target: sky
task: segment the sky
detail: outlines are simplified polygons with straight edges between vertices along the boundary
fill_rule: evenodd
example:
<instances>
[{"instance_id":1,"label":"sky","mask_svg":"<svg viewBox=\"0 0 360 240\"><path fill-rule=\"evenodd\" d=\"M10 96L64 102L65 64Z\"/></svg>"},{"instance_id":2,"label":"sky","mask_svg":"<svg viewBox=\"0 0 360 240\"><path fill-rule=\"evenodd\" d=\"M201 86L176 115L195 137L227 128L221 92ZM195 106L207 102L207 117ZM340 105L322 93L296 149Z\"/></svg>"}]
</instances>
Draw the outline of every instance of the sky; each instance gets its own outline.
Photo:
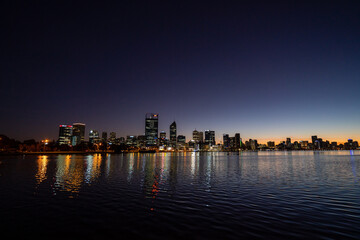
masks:
<instances>
[{"instance_id":1,"label":"sky","mask_svg":"<svg viewBox=\"0 0 360 240\"><path fill-rule=\"evenodd\" d=\"M343 142L350 138L360 141L360 1L108 1L6 1L3 6L1 48L0 133L19 140L34 138L38 140L46 138L58 139L58 124L85 123L87 132L91 129L116 132L118 137L144 134L146 112L159 113L159 130L169 132L169 125L176 120L179 134L185 135L190 141L192 130L215 130L217 141L221 140L223 132L232 135L239 132L243 139L257 139L261 143L271 139L278 142L289 137L295 140L309 140L313 134L326 139Z\"/></svg>"}]
</instances>

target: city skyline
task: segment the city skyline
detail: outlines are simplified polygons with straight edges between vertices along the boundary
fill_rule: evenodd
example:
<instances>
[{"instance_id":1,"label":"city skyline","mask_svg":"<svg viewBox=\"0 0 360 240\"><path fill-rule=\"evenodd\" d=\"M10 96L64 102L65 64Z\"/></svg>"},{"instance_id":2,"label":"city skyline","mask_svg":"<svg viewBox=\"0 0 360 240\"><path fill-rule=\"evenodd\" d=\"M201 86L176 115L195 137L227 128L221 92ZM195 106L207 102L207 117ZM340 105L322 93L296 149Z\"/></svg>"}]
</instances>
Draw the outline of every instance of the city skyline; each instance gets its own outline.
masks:
<instances>
[{"instance_id":1,"label":"city skyline","mask_svg":"<svg viewBox=\"0 0 360 240\"><path fill-rule=\"evenodd\" d=\"M240 131L234 132L224 132L222 133L212 129L204 129L194 128L189 135L178 131L178 125L175 121L168 125L168 131L164 130L161 130L158 126L162 121L159 113L146 113L144 123L145 127L145 131L140 134L129 134L123 135L119 134L115 131L106 131L99 128L91 128L85 131L85 137L89 138L89 132L96 131L98 134L103 133L109 133L114 132L118 137L137 136L142 136L142 135L146 137L147 133L146 134L147 129L150 129L149 122L155 119L156 123L156 130L147 130L150 132L149 135L152 135L151 139L155 138L161 138L160 135L161 133L165 133L168 140L173 141L180 135L184 135L186 137L187 141L194 140L194 130L206 135L206 131L211 131L215 132L215 142L223 144L223 134L231 135L235 135ZM241 134L241 139L256 139L260 143L265 144L269 141L273 141L277 144L282 142L289 138L293 141L312 141L311 136L320 136L327 140L337 142L340 144L346 143L349 139L353 139L357 140L357 138L347 137L346 139L342 139L330 138L325 135L319 134L311 134L308 136L297 138L292 137L294 136L288 135L285 137L281 137L277 138L275 137L266 139L262 137L255 137L253 136L245 137ZM174 125L174 133L171 135L172 127ZM78 124L85 125L84 123L74 123L74 125ZM59 125L62 126L68 126L66 125Z\"/></svg>"},{"instance_id":2,"label":"city skyline","mask_svg":"<svg viewBox=\"0 0 360 240\"><path fill-rule=\"evenodd\" d=\"M9 2L4 6L5 12L2 64L0 98L2 103L0 133L20 140L49 138L56 139L55 126L65 123L84 122L90 127L102 131L113 131L122 136L143 134L143 112L162 112L159 130L168 132L168 125L174 121L178 123L178 132L190 138L192 129L206 130L211 129L218 133L241 133L244 138L254 138L264 142L271 140L279 141L288 137L301 140L316 135L342 142L349 138L360 139L360 113L358 109L360 82L360 32L359 1L306 2L268 1L241 2L235 3L209 1L204 4L197 2L165 3L135 2L96 3L90 2L86 4L60 2Z\"/></svg>"}]
</instances>

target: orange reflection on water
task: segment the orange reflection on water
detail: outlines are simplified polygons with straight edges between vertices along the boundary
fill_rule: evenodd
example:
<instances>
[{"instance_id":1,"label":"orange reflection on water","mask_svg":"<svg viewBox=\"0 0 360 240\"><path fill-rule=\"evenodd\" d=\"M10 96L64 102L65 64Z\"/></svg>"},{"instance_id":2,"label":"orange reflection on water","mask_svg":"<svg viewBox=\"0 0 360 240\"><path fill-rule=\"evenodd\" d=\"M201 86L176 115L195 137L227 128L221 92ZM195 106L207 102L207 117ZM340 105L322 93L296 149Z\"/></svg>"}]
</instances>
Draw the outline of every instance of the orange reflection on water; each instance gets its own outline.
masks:
<instances>
[{"instance_id":1,"label":"orange reflection on water","mask_svg":"<svg viewBox=\"0 0 360 240\"><path fill-rule=\"evenodd\" d=\"M35 176L36 180L37 180L37 184L39 184L45 180L46 180L47 176L46 176L48 161L48 156L44 155L42 156L38 156L37 165L38 163L38 170Z\"/></svg>"}]
</instances>

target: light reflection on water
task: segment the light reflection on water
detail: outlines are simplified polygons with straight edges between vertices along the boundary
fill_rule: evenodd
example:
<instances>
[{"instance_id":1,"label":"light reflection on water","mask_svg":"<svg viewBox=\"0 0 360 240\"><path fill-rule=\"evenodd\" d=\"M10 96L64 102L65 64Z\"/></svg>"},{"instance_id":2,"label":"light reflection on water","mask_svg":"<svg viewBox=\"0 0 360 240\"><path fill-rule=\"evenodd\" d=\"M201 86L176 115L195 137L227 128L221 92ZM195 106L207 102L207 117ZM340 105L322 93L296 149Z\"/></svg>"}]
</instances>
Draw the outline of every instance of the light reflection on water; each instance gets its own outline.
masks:
<instances>
[{"instance_id":1,"label":"light reflection on water","mask_svg":"<svg viewBox=\"0 0 360 240\"><path fill-rule=\"evenodd\" d=\"M360 189L358 176L360 169L360 151L345 152L273 152L235 153L177 153L141 154L137 153L114 155L107 154L81 155L45 155L1 160L0 169L0 187L9 198L0 198L0 205L5 217L12 219L11 225L24 224L32 229L32 216L39 215L51 219L75 232L89 231L92 237L102 237L88 227L94 225L84 222L96 220L97 226L106 227L108 234L115 234L119 228L132 236L148 236L156 238L159 234L165 238L171 238L174 233L181 235L183 231L193 234L199 234L201 239L218 238L216 234L220 232L222 238L255 237L265 239L269 236L280 238L354 238L359 236L358 223L360 216ZM156 226L161 226L163 235L148 231ZM46 221L38 220L48 231L53 228ZM21 218L27 213L29 217L28 222Z\"/></svg>"}]
</instances>

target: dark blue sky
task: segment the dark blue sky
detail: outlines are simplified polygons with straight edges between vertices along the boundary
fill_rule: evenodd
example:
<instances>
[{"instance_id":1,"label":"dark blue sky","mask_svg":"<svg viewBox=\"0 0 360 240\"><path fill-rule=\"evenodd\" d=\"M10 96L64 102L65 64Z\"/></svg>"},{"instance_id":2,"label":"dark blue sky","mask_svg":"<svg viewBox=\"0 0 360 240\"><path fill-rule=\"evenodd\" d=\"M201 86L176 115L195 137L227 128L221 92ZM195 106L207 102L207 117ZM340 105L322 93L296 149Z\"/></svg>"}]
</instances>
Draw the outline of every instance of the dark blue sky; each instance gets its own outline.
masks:
<instances>
[{"instance_id":1,"label":"dark blue sky","mask_svg":"<svg viewBox=\"0 0 360 240\"><path fill-rule=\"evenodd\" d=\"M3 5L1 71L1 123L0 132L17 139L40 138L57 138L59 124L82 122L87 123L87 130L114 131L120 136L143 134L145 112L155 112L160 114L160 129L168 133L171 122L176 120L180 133L190 138L193 129L202 130L209 129L216 130L217 140L225 133L240 132L243 138L258 138L260 142L269 139L280 140L286 137L297 139L308 139L313 133L332 140L345 141L348 137L360 140L360 93L360 1L230 1L204 2L186 1L120 1L116 3L56 1L9 1Z\"/></svg>"}]
</instances>

